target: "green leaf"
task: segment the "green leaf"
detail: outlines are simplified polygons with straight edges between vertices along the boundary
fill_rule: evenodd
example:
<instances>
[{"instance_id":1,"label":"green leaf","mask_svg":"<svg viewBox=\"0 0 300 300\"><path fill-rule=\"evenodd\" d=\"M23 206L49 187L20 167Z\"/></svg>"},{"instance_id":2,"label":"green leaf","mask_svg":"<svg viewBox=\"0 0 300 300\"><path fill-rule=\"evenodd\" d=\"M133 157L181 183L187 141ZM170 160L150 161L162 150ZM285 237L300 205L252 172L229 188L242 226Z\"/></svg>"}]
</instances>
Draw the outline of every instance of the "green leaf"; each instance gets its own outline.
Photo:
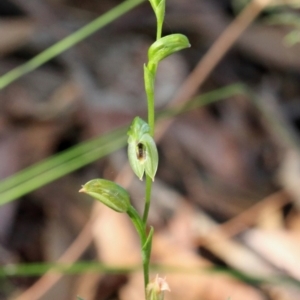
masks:
<instances>
[{"instance_id":1,"label":"green leaf","mask_svg":"<svg viewBox=\"0 0 300 300\"><path fill-rule=\"evenodd\" d=\"M93 179L85 184L79 191L85 193L98 200L104 204L117 212L127 212L130 206L130 197L127 191L123 188L114 182L108 180L102 179Z\"/></svg>"},{"instance_id":2,"label":"green leaf","mask_svg":"<svg viewBox=\"0 0 300 300\"><path fill-rule=\"evenodd\" d=\"M136 117L133 121L131 126L128 132L128 157L130 165L132 169L139 179L142 180L144 173L150 176L151 179L154 180L158 165L158 154L155 142L150 133L150 128L148 124L140 118Z\"/></svg>"},{"instance_id":3,"label":"green leaf","mask_svg":"<svg viewBox=\"0 0 300 300\"><path fill-rule=\"evenodd\" d=\"M148 51L148 59L150 63L154 63L154 64L159 62L168 56L183 49L190 47L190 45L189 41L185 35L179 34L172 34L163 37L155 41L150 47Z\"/></svg>"}]
</instances>

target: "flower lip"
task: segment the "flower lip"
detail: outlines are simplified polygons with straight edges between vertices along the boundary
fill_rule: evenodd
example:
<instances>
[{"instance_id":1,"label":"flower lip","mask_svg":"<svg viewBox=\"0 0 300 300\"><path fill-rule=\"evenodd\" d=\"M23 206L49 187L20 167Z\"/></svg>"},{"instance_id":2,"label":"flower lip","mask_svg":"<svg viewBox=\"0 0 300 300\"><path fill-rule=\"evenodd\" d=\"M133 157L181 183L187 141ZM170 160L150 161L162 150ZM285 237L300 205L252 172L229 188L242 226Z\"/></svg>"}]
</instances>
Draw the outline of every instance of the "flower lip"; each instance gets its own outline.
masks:
<instances>
[{"instance_id":1,"label":"flower lip","mask_svg":"<svg viewBox=\"0 0 300 300\"><path fill-rule=\"evenodd\" d=\"M137 156L138 160L142 162L142 161L146 160L146 151L145 147L142 143L138 143L137 146Z\"/></svg>"}]
</instances>

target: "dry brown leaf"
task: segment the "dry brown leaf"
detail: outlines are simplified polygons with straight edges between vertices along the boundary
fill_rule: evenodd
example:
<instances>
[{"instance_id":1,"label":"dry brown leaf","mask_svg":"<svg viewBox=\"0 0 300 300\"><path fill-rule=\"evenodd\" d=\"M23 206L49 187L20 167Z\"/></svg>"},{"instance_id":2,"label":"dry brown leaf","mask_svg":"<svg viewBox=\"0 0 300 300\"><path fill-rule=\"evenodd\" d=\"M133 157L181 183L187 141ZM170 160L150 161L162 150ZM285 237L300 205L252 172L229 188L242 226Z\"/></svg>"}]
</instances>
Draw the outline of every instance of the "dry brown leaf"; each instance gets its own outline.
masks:
<instances>
[{"instance_id":1,"label":"dry brown leaf","mask_svg":"<svg viewBox=\"0 0 300 300\"><path fill-rule=\"evenodd\" d=\"M137 235L127 215L125 214L118 213L99 203L99 209L101 209L101 214L94 224L93 229L94 240L100 261L105 264L112 266L126 266L131 267L141 263L141 257L139 249L139 243ZM95 291L95 286L91 289ZM94 281L95 285L96 281Z\"/></svg>"},{"instance_id":2,"label":"dry brown leaf","mask_svg":"<svg viewBox=\"0 0 300 300\"><path fill-rule=\"evenodd\" d=\"M33 21L32 21L27 18L19 18L15 19L10 19L6 20L4 19L0 19L0 37L1 35L0 44L0 57L10 52L15 50L19 47L23 45L30 37L33 33L35 28Z\"/></svg>"},{"instance_id":3,"label":"dry brown leaf","mask_svg":"<svg viewBox=\"0 0 300 300\"><path fill-rule=\"evenodd\" d=\"M199 210L197 212L186 204L182 204L179 210L170 223L169 227L171 235L178 245L184 246L187 251L193 251L195 244L202 245L216 256L225 262L230 266L251 276L268 276L275 275L276 273L275 269L246 247L230 238L226 234L222 229L213 219L203 212ZM159 251L163 251L161 247Z\"/></svg>"},{"instance_id":4,"label":"dry brown leaf","mask_svg":"<svg viewBox=\"0 0 300 300\"><path fill-rule=\"evenodd\" d=\"M81 275L79 279L77 280L75 289L76 291L76 295L82 296L83 297L84 295L84 299L95 299L96 290L100 280L102 277L102 275L98 273L87 273L82 275Z\"/></svg>"},{"instance_id":5,"label":"dry brown leaf","mask_svg":"<svg viewBox=\"0 0 300 300\"><path fill-rule=\"evenodd\" d=\"M158 234L154 236L153 245L153 255L160 264L178 267L179 272L165 272L159 276L166 277L167 282L172 292L165 292L165 300L194 300L198 299L213 300L226 299L230 296L232 299L255 300L261 300L265 298L257 290L223 274L201 272L201 269L210 266L208 262L198 256L193 252L188 250L180 245L171 240L170 236L163 234ZM133 274L130 278L130 283L120 291L120 299L124 300L128 299L135 300L139 300L143 298L142 277L140 274ZM187 269L194 270L198 268L197 272L186 272Z\"/></svg>"},{"instance_id":6,"label":"dry brown leaf","mask_svg":"<svg viewBox=\"0 0 300 300\"><path fill-rule=\"evenodd\" d=\"M300 174L299 170L300 164L300 159L299 152L293 149L291 149L286 151L285 155L280 167L278 175L278 178L280 182L287 192L295 199L295 202L299 208L300 206Z\"/></svg>"},{"instance_id":7,"label":"dry brown leaf","mask_svg":"<svg viewBox=\"0 0 300 300\"><path fill-rule=\"evenodd\" d=\"M264 299L261 293L249 286L223 274L205 272L204 269L211 266L210 263L196 254L192 244L194 236L196 232L195 219L200 217L188 205L184 204L179 206L176 214L170 223L169 227L169 231L155 234L153 239L152 254L152 259L155 263L163 265L176 267L179 271L177 272L166 272L158 275L165 277L171 289L171 293L165 293L165 300L179 300L183 299L187 300L202 299L210 300L225 299L232 296L232 299L244 299L259 300ZM127 299L136 300L142 299L143 295L142 280L141 274L134 274L130 276L129 283L120 292L120 299L125 300ZM203 224L207 231L211 230L213 226L209 220L203 220ZM231 247L231 250L235 248Z\"/></svg>"},{"instance_id":8,"label":"dry brown leaf","mask_svg":"<svg viewBox=\"0 0 300 300\"><path fill-rule=\"evenodd\" d=\"M244 234L245 241L261 255L264 257L274 265L280 269L285 271L296 279L300 281L300 234L291 232L284 230L279 229L275 230L265 230L253 229Z\"/></svg>"},{"instance_id":9,"label":"dry brown leaf","mask_svg":"<svg viewBox=\"0 0 300 300\"><path fill-rule=\"evenodd\" d=\"M279 229L284 227L284 219L282 213L282 211L277 207L277 203L269 203L269 204L262 208L257 216L257 226L260 228L269 229L273 229L277 228Z\"/></svg>"},{"instance_id":10,"label":"dry brown leaf","mask_svg":"<svg viewBox=\"0 0 300 300\"><path fill-rule=\"evenodd\" d=\"M95 222L93 228L93 234L96 247L98 252L98 256L103 263L118 266L131 266L140 263L140 257L138 236L135 232L134 228L126 214L117 213L106 207L101 204L101 215Z\"/></svg>"}]
</instances>

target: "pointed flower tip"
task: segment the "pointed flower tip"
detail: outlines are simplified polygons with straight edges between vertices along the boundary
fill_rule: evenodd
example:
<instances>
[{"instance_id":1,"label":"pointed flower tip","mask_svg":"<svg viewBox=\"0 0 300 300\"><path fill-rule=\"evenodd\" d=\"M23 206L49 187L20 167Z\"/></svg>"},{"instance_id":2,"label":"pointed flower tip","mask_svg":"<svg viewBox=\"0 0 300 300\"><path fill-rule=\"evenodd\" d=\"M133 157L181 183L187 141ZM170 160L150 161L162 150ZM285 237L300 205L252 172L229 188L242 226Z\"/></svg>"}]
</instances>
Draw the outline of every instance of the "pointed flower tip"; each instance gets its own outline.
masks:
<instances>
[{"instance_id":1,"label":"pointed flower tip","mask_svg":"<svg viewBox=\"0 0 300 300\"><path fill-rule=\"evenodd\" d=\"M153 183L155 181L155 177L149 175L149 176Z\"/></svg>"},{"instance_id":2,"label":"pointed flower tip","mask_svg":"<svg viewBox=\"0 0 300 300\"><path fill-rule=\"evenodd\" d=\"M82 185L82 188L77 192L82 193L86 192L86 191Z\"/></svg>"}]
</instances>

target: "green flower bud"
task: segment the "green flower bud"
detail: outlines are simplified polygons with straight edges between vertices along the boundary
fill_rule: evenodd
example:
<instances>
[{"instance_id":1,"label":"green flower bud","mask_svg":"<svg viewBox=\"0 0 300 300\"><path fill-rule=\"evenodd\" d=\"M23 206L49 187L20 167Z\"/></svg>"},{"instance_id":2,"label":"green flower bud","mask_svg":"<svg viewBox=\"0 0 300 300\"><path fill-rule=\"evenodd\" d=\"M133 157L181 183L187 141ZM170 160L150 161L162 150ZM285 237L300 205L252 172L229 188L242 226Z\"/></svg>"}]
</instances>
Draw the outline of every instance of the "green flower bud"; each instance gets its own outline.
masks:
<instances>
[{"instance_id":1,"label":"green flower bud","mask_svg":"<svg viewBox=\"0 0 300 300\"><path fill-rule=\"evenodd\" d=\"M152 180L154 180L158 165L158 154L155 142L150 133L150 128L148 124L137 116L133 121L130 128L128 132L128 157L130 165L134 172L141 181L145 171L147 175L149 175Z\"/></svg>"},{"instance_id":2,"label":"green flower bud","mask_svg":"<svg viewBox=\"0 0 300 300\"><path fill-rule=\"evenodd\" d=\"M189 41L185 35L179 34L172 34L163 37L154 42L150 47L148 51L148 58L149 62L153 63L157 63L159 62L168 56L176 52L186 48L190 47L190 45Z\"/></svg>"},{"instance_id":3,"label":"green flower bud","mask_svg":"<svg viewBox=\"0 0 300 300\"><path fill-rule=\"evenodd\" d=\"M79 191L85 193L98 200L104 204L117 212L123 213L128 211L129 207L131 206L130 201L130 197L127 191L123 188L117 184L111 181L103 179L95 179L88 182L84 185L82 187Z\"/></svg>"}]
</instances>

